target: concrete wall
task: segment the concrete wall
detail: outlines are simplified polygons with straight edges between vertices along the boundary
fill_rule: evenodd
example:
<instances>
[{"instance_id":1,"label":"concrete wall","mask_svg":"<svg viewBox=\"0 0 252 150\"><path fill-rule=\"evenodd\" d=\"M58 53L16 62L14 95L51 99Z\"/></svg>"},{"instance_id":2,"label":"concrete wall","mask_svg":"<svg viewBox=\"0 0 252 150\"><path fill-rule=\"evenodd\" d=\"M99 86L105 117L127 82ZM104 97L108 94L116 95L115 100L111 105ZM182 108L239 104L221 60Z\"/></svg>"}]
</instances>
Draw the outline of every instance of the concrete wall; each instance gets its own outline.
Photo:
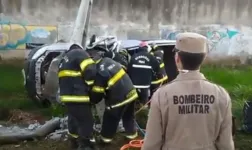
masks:
<instances>
[{"instance_id":1,"label":"concrete wall","mask_svg":"<svg viewBox=\"0 0 252 150\"><path fill-rule=\"evenodd\" d=\"M252 12L252 4L251 0L94 0L94 16L99 18L102 21L109 22L109 20L128 21L141 23L148 22L152 23L155 22L161 22L164 24L171 24L175 23L180 24L194 24L225 23L236 24L237 22L245 24L250 24L249 14ZM24 19L35 24L39 23L43 24L60 22L63 21L72 21L75 16L76 10L81 0L53 0L55 1L47 0L0 0L0 12L11 16L15 15L15 18ZM25 18L21 17L25 15Z\"/></svg>"},{"instance_id":2,"label":"concrete wall","mask_svg":"<svg viewBox=\"0 0 252 150\"><path fill-rule=\"evenodd\" d=\"M94 0L94 5L91 22L91 27L90 34L107 35L111 34L116 35L121 39L134 38L146 38L150 37L170 39L174 39L175 35L182 31L193 31L198 32L208 37L210 46L211 55L217 56L236 55L243 55L252 54L251 50L252 30L249 26L252 22L249 16L252 11L252 0L160 0ZM7 53L3 45L12 46L15 40L19 42L28 43L32 42L39 43L35 38L31 36L30 31L27 27L31 25L36 25L36 33L46 36L44 42L50 43L60 39L69 40L80 0L0 0L0 49L4 49L4 55L11 53L15 54L15 52L9 52ZM26 33L30 38L25 40L16 40ZM43 26L49 26L54 29L52 34ZM26 29L26 32L22 32L20 25ZM24 49L19 46L11 49ZM4 29L3 26L15 26L15 28L5 27ZM6 40L6 35L11 38ZM57 37L51 35L57 34Z\"/></svg>"}]
</instances>

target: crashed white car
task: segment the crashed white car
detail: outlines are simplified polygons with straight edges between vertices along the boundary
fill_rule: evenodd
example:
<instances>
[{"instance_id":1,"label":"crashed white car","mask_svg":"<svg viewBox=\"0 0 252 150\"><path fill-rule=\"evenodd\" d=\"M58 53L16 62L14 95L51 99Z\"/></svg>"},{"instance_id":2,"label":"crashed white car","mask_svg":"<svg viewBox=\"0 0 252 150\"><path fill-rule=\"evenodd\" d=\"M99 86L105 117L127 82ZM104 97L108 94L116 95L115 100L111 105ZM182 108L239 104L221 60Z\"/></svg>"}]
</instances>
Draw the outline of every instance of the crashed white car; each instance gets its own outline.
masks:
<instances>
[{"instance_id":1,"label":"crashed white car","mask_svg":"<svg viewBox=\"0 0 252 150\"><path fill-rule=\"evenodd\" d=\"M58 56L65 51L66 51L74 44L72 43L53 43L55 44L41 46L33 49L31 51L27 57L25 63L24 68L22 71L24 78L24 85L30 98L39 105L46 106L50 105L50 103L49 99L56 99L58 95L54 95L53 97L48 98L48 94L49 93L45 94L45 90L46 88L48 92L53 93L57 93L56 89L58 88L58 85L55 85L55 81L51 80L53 78L48 78L48 71L51 71L51 75L54 71L57 76L57 70L59 62L56 58ZM47 85L51 82L50 86ZM48 88L49 86L50 90Z\"/></svg>"},{"instance_id":2,"label":"crashed white car","mask_svg":"<svg viewBox=\"0 0 252 150\"><path fill-rule=\"evenodd\" d=\"M33 49L29 54L26 60L24 68L22 71L24 78L24 85L27 91L29 97L36 103L41 106L45 107L50 106L51 103L60 103L58 96L59 92L58 87L58 75L57 77L58 70L58 66L60 62L61 58L61 54L69 49L74 43L53 43L55 44L41 46ZM143 40L148 42L150 45L154 43L164 49L164 61L167 73L169 77L169 81L173 80L177 76L176 66L174 60L174 54L173 49L176 41L168 40ZM113 50L117 51L121 49L127 49L131 55L135 53L138 48L139 44L142 41L136 40L123 40L115 42L120 45L120 49L111 48L107 47L106 40L111 39L111 37L107 38L104 38L100 40L95 42L91 45L87 46L87 49L92 50L96 54L100 52L108 51L109 50ZM77 46L81 46L76 44Z\"/></svg>"}]
</instances>

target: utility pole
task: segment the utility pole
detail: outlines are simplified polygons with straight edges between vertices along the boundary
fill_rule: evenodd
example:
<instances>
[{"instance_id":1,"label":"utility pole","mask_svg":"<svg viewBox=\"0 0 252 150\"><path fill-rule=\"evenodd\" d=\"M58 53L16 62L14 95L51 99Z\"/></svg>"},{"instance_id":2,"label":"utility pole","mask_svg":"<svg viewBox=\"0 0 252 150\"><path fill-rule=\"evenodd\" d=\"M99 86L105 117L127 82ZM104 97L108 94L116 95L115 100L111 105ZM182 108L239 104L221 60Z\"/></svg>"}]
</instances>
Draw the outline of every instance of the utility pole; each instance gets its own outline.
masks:
<instances>
[{"instance_id":1,"label":"utility pole","mask_svg":"<svg viewBox=\"0 0 252 150\"><path fill-rule=\"evenodd\" d=\"M73 31L73 33L71 37L70 42L77 43L75 44L80 44L84 47L86 46L86 42L87 38L88 30L91 14L93 2L93 0L81 0L81 1L78 12L76 19L75 24Z\"/></svg>"}]
</instances>

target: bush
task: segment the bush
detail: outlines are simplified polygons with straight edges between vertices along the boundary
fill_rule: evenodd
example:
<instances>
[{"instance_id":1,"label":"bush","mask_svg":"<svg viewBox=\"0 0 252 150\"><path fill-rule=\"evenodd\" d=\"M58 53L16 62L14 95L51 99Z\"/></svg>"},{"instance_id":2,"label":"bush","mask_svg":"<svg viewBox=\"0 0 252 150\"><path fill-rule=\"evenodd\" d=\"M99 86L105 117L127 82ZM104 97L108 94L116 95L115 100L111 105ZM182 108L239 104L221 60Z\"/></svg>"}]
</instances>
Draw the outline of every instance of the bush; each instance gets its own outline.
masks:
<instances>
[{"instance_id":1,"label":"bush","mask_svg":"<svg viewBox=\"0 0 252 150\"><path fill-rule=\"evenodd\" d=\"M238 118L237 122L240 124L242 121L242 112L243 106L245 101L250 100L252 97L252 79L251 81L252 73L252 67L250 66L239 66L233 67L227 66L223 67L219 67L216 65L207 65L202 67L202 71L205 75L207 79L224 87L229 93L231 97L232 101L233 113L236 118Z\"/></svg>"}]
</instances>

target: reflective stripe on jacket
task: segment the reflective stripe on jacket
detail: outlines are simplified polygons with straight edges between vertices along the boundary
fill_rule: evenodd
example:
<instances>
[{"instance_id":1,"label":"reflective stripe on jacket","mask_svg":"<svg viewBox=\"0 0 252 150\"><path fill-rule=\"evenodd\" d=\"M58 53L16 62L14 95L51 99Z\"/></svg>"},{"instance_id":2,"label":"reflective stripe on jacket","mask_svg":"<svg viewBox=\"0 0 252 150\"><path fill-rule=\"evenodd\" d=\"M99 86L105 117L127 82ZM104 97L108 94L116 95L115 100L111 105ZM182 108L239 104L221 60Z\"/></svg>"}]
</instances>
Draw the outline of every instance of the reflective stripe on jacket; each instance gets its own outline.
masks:
<instances>
[{"instance_id":1,"label":"reflective stripe on jacket","mask_svg":"<svg viewBox=\"0 0 252 150\"><path fill-rule=\"evenodd\" d=\"M160 68L159 63L154 56L149 53L148 52L143 50L139 50L139 52L135 54L131 57L130 63L129 63L127 71L136 89L137 88L149 88L151 84L152 80L152 76L154 76L154 74L159 72Z\"/></svg>"},{"instance_id":2,"label":"reflective stripe on jacket","mask_svg":"<svg viewBox=\"0 0 252 150\"><path fill-rule=\"evenodd\" d=\"M88 94L89 86L93 84L94 79L96 72L96 65L95 63L90 57L86 51L79 49L74 49L67 52L65 53L59 66L59 70L58 74L59 80L60 96L60 100L63 102L89 102L89 98Z\"/></svg>"},{"instance_id":3,"label":"reflective stripe on jacket","mask_svg":"<svg viewBox=\"0 0 252 150\"><path fill-rule=\"evenodd\" d=\"M105 103L108 109L109 108L113 108L120 107L129 103L133 101L137 98L137 94L132 82L131 81L129 77L121 66L120 64L109 58L103 58L97 65L97 73L91 92L90 97L90 101L93 103L97 103L103 99L104 97L105 99Z\"/></svg>"}]
</instances>

